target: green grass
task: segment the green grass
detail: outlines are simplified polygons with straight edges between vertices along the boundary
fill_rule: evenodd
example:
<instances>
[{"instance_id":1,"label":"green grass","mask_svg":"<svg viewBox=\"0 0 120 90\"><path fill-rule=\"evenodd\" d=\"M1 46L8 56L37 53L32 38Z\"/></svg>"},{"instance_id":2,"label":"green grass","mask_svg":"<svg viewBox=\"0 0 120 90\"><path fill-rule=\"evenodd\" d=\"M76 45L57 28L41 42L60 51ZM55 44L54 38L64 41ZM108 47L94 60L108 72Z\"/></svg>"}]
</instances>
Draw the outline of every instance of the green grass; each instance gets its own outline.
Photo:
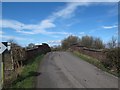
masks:
<instances>
[{"instance_id":1,"label":"green grass","mask_svg":"<svg viewBox=\"0 0 120 90\"><path fill-rule=\"evenodd\" d=\"M100 69L109 73L113 75L118 76L118 73L117 72L113 72L109 70L106 68L105 67L100 61L101 60L98 60L87 55L80 53L76 51L75 51L72 53L76 56L77 56L83 60L87 61L87 62L92 64Z\"/></svg>"},{"instance_id":2,"label":"green grass","mask_svg":"<svg viewBox=\"0 0 120 90\"><path fill-rule=\"evenodd\" d=\"M32 60L26 65L24 67L21 74L17 79L17 80L14 81L11 87L12 88L35 88L36 78L37 74L38 75L40 74L37 72L39 65L40 62L44 55L39 55L39 56Z\"/></svg>"}]
</instances>

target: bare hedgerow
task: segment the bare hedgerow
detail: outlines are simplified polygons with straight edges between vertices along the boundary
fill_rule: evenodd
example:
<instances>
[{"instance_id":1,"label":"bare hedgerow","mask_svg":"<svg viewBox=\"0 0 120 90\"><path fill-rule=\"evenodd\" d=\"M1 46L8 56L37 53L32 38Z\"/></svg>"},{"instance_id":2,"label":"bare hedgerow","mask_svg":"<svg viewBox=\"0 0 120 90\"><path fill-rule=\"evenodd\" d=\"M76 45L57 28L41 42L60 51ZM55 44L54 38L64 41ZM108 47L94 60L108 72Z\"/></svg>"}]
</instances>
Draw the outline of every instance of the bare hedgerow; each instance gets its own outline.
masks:
<instances>
[{"instance_id":1,"label":"bare hedgerow","mask_svg":"<svg viewBox=\"0 0 120 90\"><path fill-rule=\"evenodd\" d=\"M115 47L117 48L107 49L105 53L106 55L106 60L102 61L102 62L106 68L116 71L120 72L120 48L119 47Z\"/></svg>"}]
</instances>

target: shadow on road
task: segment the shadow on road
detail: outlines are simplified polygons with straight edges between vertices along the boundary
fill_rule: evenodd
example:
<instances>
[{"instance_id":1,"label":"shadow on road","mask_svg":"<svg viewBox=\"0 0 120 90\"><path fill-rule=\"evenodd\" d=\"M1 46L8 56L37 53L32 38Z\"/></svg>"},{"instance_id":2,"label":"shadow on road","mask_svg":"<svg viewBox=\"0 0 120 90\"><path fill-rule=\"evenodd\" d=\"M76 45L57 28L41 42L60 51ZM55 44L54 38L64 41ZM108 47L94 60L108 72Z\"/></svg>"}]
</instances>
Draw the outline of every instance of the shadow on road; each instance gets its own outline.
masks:
<instances>
[{"instance_id":1,"label":"shadow on road","mask_svg":"<svg viewBox=\"0 0 120 90\"><path fill-rule=\"evenodd\" d=\"M30 73L29 71L29 74L25 76L19 76L18 74L18 79L13 82L13 84L17 84L15 83L20 82L24 80L25 79L32 77L36 77L42 74L38 72L31 71Z\"/></svg>"}]
</instances>

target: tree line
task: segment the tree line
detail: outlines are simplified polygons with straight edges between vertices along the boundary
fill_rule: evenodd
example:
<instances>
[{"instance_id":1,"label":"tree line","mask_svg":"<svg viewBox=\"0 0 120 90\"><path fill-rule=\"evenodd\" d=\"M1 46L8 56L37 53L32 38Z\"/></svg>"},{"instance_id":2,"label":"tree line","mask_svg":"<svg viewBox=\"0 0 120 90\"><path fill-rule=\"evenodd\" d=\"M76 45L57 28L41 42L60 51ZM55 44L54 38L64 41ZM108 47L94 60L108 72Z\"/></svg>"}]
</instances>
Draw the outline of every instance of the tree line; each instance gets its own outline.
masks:
<instances>
[{"instance_id":1,"label":"tree line","mask_svg":"<svg viewBox=\"0 0 120 90\"><path fill-rule=\"evenodd\" d=\"M68 49L71 45L76 44L80 44L78 45L84 46L88 48L99 49L103 49L107 47L108 48L113 48L117 47L117 39L114 37L112 37L112 38L107 44L106 46L103 41L99 38L98 37L96 38L97 37L87 36L89 35L83 36L80 38L77 36L69 35L71 36L66 37L68 38L63 39L61 45L63 49Z\"/></svg>"},{"instance_id":2,"label":"tree line","mask_svg":"<svg viewBox=\"0 0 120 90\"><path fill-rule=\"evenodd\" d=\"M87 36L83 36L80 38L77 36L69 35L71 36L69 36L66 38L62 40L61 45L61 47L64 51L65 50L69 49L72 45L76 44L77 45L83 46L91 49L101 49L105 56L106 56L106 60L104 60L101 62L106 68L110 70L115 69L113 70L117 71L118 75L120 75L120 51L119 42L117 42L117 38L113 37L112 37L110 41L106 44L99 38L94 37L86 35Z\"/></svg>"}]
</instances>

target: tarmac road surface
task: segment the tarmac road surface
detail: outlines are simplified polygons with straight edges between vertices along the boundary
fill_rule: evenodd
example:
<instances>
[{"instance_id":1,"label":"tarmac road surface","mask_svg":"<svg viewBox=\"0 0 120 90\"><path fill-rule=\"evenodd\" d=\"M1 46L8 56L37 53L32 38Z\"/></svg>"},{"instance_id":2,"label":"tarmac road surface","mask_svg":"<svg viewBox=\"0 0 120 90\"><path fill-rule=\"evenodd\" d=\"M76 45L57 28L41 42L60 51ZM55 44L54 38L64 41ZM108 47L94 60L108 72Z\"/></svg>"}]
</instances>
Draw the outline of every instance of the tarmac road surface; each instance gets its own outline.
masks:
<instances>
[{"instance_id":1,"label":"tarmac road surface","mask_svg":"<svg viewBox=\"0 0 120 90\"><path fill-rule=\"evenodd\" d=\"M51 52L46 55L40 64L39 71L37 72L41 73L38 77L37 75L37 80L36 87L39 88L118 88L118 78L101 70L96 67L92 65L87 62L84 61L68 52Z\"/></svg>"}]
</instances>

